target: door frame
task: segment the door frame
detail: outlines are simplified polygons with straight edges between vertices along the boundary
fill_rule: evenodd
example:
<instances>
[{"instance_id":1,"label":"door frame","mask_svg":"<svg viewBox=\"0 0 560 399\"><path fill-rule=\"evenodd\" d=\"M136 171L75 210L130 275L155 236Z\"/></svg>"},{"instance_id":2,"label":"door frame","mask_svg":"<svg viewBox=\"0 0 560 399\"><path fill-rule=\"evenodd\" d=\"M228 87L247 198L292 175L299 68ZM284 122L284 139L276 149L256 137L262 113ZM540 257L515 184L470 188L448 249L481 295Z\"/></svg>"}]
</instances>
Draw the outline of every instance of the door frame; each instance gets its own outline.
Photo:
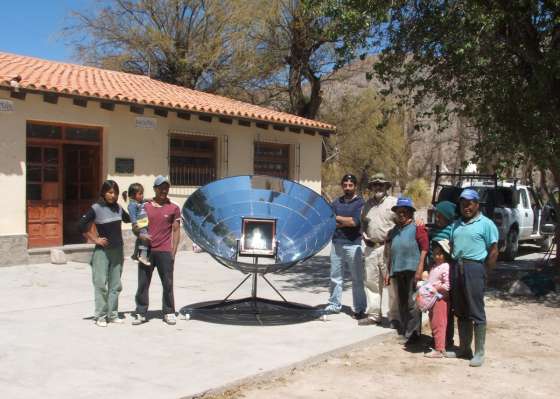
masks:
<instances>
[{"instance_id":1,"label":"door frame","mask_svg":"<svg viewBox=\"0 0 560 399\"><path fill-rule=\"evenodd\" d=\"M98 185L100 186L103 180L104 140L105 140L104 127L97 125L91 125L35 120L26 120L26 151L28 145L50 146L57 147L60 155L58 172L60 185L59 192L61 208L59 220L61 232L61 245L64 241L63 230L64 217L63 219L64 211L64 170L65 164L63 146L69 144L98 147L99 156L98 173ZM54 126L62 127L62 139L51 139L27 137L27 124ZM98 141L77 140L65 139L65 133L66 128L78 128L99 129L99 137ZM26 178L26 196L25 200L26 208L26 216L25 220L26 226L26 232L28 232L28 216L27 183L27 176ZM26 168L27 166L27 157L26 159ZM28 249L30 247L28 242Z\"/></svg>"}]
</instances>

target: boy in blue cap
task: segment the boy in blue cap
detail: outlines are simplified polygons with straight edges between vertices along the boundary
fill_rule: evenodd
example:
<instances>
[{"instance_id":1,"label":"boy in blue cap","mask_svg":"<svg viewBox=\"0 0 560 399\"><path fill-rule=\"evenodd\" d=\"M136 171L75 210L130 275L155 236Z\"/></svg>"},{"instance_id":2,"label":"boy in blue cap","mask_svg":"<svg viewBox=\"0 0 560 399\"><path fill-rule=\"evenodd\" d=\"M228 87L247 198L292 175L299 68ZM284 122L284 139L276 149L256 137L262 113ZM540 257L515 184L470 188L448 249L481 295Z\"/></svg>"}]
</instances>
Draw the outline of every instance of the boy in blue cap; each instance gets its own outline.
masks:
<instances>
[{"instance_id":1,"label":"boy in blue cap","mask_svg":"<svg viewBox=\"0 0 560 399\"><path fill-rule=\"evenodd\" d=\"M451 237L452 245L452 256L456 263L454 270L453 304L455 313L458 318L458 324L460 347L455 356L471 359L469 365L476 368L483 364L485 351L486 319L484 301L484 292L486 277L486 269L494 267L498 254L498 230L494 223L480 212L479 197L478 192L472 189L464 189L460 196L460 204L461 218L453 224ZM475 350L474 357L471 348L474 327ZM453 357L452 352L447 355Z\"/></svg>"}]
</instances>

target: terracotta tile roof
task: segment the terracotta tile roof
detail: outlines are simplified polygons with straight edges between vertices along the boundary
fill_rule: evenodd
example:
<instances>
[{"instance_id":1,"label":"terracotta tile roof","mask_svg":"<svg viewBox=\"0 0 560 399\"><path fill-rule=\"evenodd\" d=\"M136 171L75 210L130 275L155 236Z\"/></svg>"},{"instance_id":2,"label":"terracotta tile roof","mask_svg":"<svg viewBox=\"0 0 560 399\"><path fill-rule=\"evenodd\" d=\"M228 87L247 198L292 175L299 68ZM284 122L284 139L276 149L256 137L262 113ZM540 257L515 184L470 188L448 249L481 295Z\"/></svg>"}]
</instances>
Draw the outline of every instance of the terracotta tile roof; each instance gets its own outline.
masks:
<instances>
[{"instance_id":1,"label":"terracotta tile roof","mask_svg":"<svg viewBox=\"0 0 560 399\"><path fill-rule=\"evenodd\" d=\"M158 81L145 76L101 69L93 67L57 62L0 52L0 86L9 86L12 79L21 75L20 87L42 91L53 92L152 106L156 106L242 118L333 131L335 126L235 100Z\"/></svg>"}]
</instances>

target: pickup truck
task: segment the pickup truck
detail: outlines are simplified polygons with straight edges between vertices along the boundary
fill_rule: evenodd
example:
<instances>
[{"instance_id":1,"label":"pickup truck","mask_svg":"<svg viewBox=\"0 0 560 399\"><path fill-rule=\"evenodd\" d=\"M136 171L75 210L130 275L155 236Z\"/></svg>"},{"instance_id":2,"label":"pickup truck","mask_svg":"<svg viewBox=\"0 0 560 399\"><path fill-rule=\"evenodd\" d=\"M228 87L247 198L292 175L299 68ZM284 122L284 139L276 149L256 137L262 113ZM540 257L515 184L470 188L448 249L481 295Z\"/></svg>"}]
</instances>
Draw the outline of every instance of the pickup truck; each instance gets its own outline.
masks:
<instances>
[{"instance_id":1,"label":"pickup truck","mask_svg":"<svg viewBox=\"0 0 560 399\"><path fill-rule=\"evenodd\" d=\"M499 250L502 259L512 261L517 256L520 243L531 242L538 244L542 250L548 250L552 244L554 229L553 217L550 206L545 206L537 192L530 186L519 184L516 179L500 180L494 175L452 173L441 173L437 168L432 201L433 206L440 201L448 200L458 204L460 192L465 188L475 189L480 194L480 201L481 211L495 223L499 231ZM433 222L433 212L428 212L429 222Z\"/></svg>"}]
</instances>

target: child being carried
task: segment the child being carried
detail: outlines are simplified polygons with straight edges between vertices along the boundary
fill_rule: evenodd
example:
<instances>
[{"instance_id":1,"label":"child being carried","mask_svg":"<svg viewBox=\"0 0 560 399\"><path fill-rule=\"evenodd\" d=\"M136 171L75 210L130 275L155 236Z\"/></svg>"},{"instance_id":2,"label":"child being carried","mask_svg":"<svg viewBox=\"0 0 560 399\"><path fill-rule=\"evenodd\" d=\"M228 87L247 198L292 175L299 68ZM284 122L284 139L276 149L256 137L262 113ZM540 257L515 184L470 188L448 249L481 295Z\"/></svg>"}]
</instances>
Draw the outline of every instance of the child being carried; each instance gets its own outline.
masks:
<instances>
[{"instance_id":1,"label":"child being carried","mask_svg":"<svg viewBox=\"0 0 560 399\"><path fill-rule=\"evenodd\" d=\"M144 191L143 186L139 183L132 183L128 189L128 201L129 199L128 211L133 228L138 237L132 259L136 260L142 264L149 266L151 265L148 255L149 245L145 242L149 242L148 227L148 218L144 208Z\"/></svg>"}]
</instances>

